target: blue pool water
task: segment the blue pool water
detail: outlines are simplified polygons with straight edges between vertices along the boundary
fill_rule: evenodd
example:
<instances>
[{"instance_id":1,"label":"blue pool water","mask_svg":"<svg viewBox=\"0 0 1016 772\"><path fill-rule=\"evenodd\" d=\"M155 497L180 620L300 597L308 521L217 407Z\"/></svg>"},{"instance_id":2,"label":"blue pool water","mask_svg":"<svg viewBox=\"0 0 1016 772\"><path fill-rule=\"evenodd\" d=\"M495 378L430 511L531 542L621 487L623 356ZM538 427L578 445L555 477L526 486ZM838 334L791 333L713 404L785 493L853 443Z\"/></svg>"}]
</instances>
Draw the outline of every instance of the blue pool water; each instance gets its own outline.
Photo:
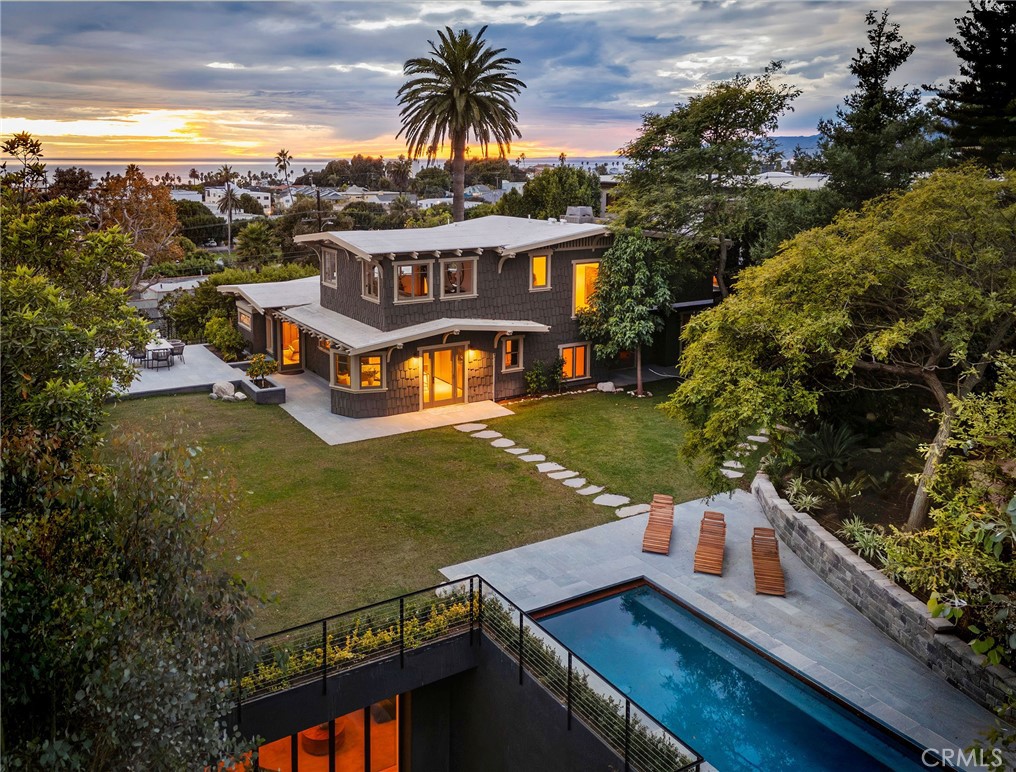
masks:
<instances>
[{"instance_id":1,"label":"blue pool water","mask_svg":"<svg viewBox=\"0 0 1016 772\"><path fill-rule=\"evenodd\" d=\"M861 720L806 685L649 587L641 587L543 618L539 623L722 772L746 770L923 770L918 753Z\"/></svg>"}]
</instances>

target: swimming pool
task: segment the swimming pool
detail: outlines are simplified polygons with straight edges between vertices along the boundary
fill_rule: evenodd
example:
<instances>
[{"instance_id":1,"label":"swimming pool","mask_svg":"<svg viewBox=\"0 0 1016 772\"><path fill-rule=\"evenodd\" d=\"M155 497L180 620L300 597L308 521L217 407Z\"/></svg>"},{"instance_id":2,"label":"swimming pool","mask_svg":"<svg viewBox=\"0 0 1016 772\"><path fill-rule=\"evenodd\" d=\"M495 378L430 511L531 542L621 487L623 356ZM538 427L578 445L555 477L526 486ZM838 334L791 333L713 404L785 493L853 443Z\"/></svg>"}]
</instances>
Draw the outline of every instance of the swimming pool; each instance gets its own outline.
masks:
<instances>
[{"instance_id":1,"label":"swimming pool","mask_svg":"<svg viewBox=\"0 0 1016 772\"><path fill-rule=\"evenodd\" d=\"M922 770L920 751L857 716L647 585L540 618L539 623L722 772L748 770Z\"/></svg>"}]
</instances>

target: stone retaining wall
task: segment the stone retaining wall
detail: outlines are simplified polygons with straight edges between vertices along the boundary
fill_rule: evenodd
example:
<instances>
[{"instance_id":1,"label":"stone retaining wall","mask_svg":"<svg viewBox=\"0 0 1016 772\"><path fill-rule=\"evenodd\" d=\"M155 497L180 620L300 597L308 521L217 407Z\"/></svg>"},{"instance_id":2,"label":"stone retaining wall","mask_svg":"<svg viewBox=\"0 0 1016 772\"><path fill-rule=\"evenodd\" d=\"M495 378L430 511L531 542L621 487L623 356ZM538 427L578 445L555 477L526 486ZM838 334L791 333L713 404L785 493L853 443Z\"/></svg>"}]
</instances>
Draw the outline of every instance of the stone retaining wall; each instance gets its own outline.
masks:
<instances>
[{"instance_id":1,"label":"stone retaining wall","mask_svg":"<svg viewBox=\"0 0 1016 772\"><path fill-rule=\"evenodd\" d=\"M752 492L781 540L842 597L887 635L957 688L985 707L994 709L1004 704L1008 695L1016 693L1016 673L1003 666L984 666L985 657L974 653L968 644L952 633L954 627L948 620L932 617L925 604L918 600L848 548L807 514L798 512L784 499L780 497L766 475L758 474L752 484Z\"/></svg>"}]
</instances>

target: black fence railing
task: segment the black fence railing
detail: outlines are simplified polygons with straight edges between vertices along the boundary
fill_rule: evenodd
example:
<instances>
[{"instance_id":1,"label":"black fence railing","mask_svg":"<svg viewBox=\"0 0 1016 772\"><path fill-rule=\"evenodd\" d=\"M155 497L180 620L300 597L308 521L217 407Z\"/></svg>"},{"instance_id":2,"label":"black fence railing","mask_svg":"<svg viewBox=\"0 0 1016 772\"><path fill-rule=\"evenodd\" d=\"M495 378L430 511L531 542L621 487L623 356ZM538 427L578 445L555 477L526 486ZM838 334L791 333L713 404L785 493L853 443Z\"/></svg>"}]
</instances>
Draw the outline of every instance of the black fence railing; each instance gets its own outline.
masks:
<instances>
[{"instance_id":1,"label":"black fence railing","mask_svg":"<svg viewBox=\"0 0 1016 772\"><path fill-rule=\"evenodd\" d=\"M700 768L703 758L613 685L480 576L476 575L259 637L252 642L253 662L235 680L237 708L250 699L320 680L322 693L326 693L329 675L370 662L391 658L404 668L406 652L468 632L471 642L480 643L485 636L518 662L519 684L527 673L566 708L568 730L578 720L622 758L626 772L680 772Z\"/></svg>"}]
</instances>

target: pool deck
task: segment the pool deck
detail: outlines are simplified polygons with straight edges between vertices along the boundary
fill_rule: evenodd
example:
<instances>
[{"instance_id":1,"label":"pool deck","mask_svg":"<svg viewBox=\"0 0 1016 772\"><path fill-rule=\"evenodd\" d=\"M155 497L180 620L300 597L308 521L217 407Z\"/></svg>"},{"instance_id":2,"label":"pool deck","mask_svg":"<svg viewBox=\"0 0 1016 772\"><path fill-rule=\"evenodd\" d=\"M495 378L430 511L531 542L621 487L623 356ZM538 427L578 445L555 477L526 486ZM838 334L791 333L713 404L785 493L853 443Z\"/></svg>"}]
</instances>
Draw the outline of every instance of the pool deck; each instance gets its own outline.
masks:
<instances>
[{"instance_id":1,"label":"pool deck","mask_svg":"<svg viewBox=\"0 0 1016 772\"><path fill-rule=\"evenodd\" d=\"M780 553L787 584L787 597L755 595L750 546L752 528L770 526L752 495L739 490L732 495L677 504L670 555L642 553L641 542L648 516L641 515L441 569L449 580L477 573L525 610L533 611L601 588L643 577L725 626L926 748L965 748L994 723L995 718L897 645L841 598L782 543ZM693 573L693 556L703 509L724 512L727 525L724 575L720 577Z\"/></svg>"}]
</instances>

